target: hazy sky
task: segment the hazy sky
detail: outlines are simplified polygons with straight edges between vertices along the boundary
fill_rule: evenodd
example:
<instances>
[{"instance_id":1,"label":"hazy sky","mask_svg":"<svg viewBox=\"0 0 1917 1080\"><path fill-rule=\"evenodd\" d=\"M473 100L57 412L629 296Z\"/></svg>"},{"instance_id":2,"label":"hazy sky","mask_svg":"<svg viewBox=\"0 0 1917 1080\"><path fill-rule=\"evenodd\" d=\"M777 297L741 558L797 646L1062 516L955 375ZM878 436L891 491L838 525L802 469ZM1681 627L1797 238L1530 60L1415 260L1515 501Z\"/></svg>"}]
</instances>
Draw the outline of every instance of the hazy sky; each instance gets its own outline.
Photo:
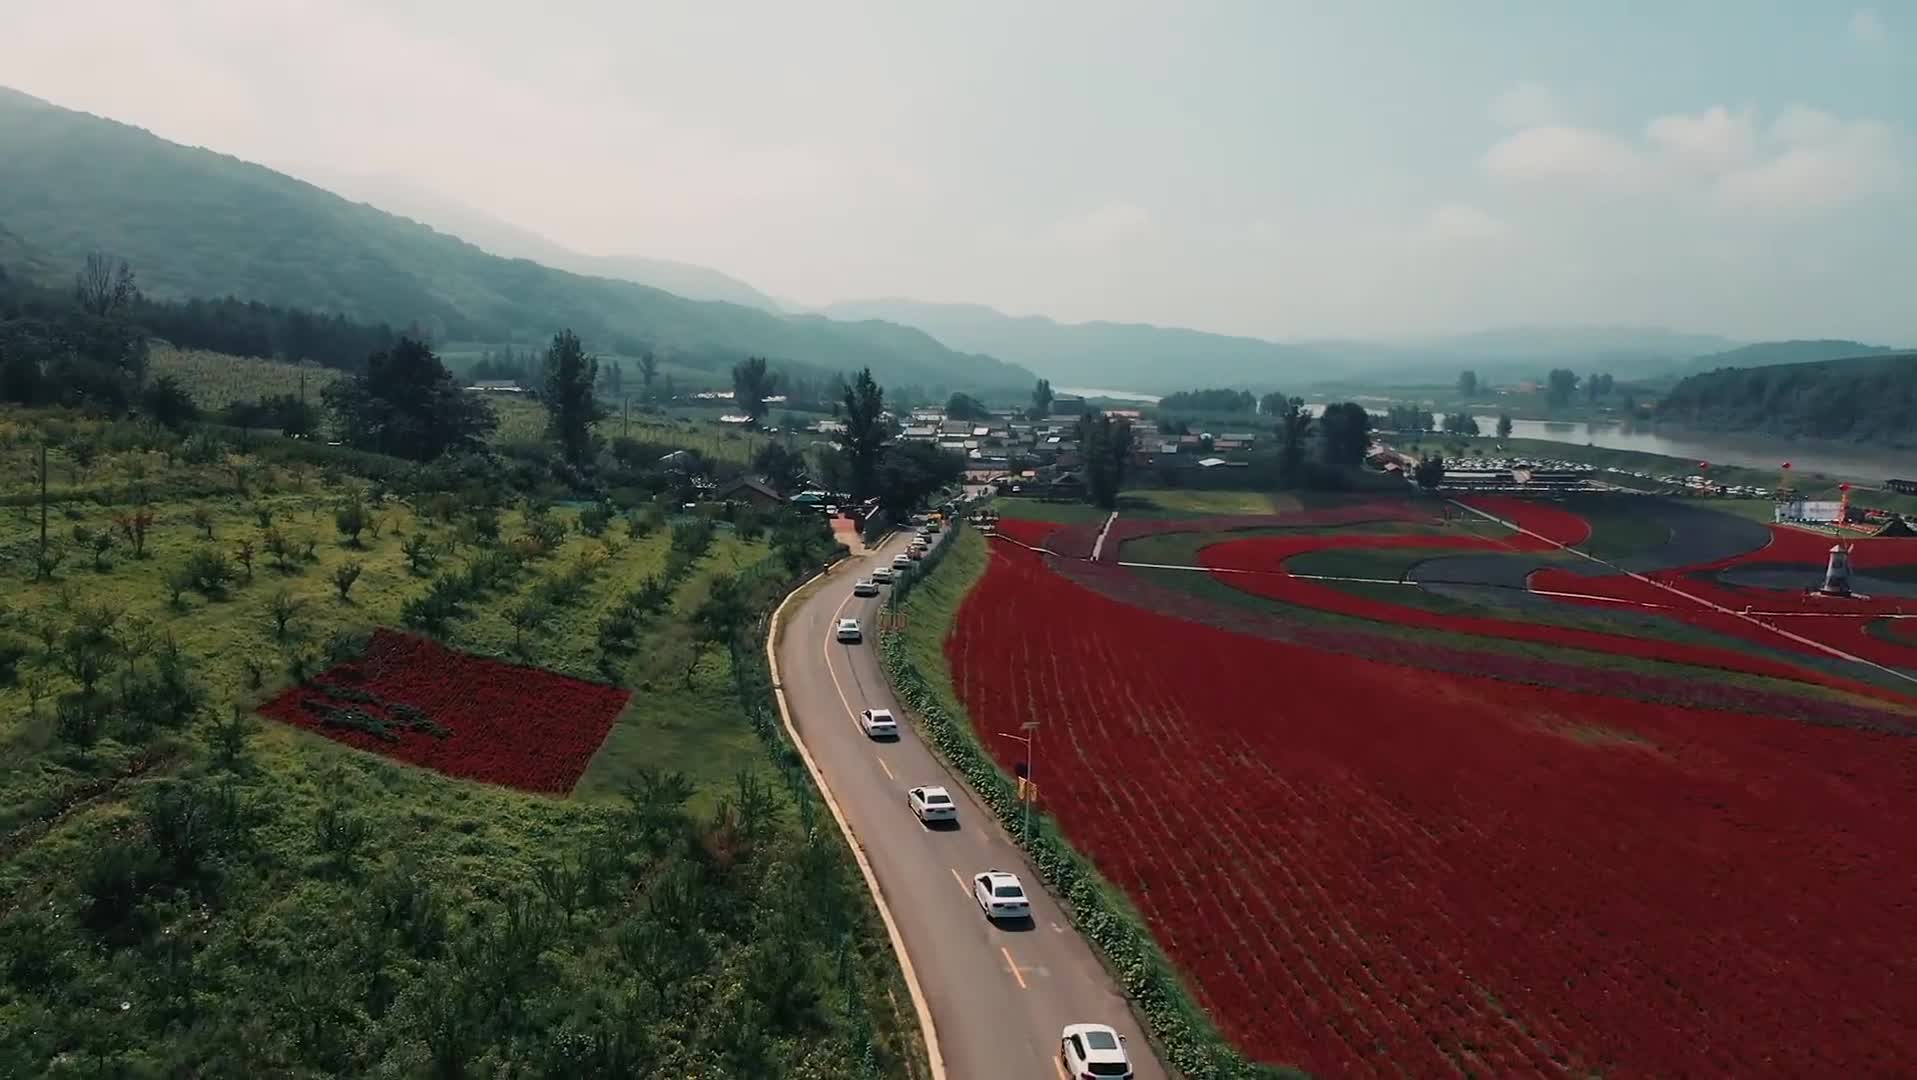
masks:
<instances>
[{"instance_id":1,"label":"hazy sky","mask_svg":"<svg viewBox=\"0 0 1917 1080\"><path fill-rule=\"evenodd\" d=\"M1917 344L1917 2L1881 0L1874 9L1808 0L1448 3L1437 0L1212 3L622 2L498 3L493 0L105 0L0 0L0 84L278 167L395 174L587 252L644 254L712 265L801 303L887 295L988 303L1013 312L1170 323L1277 337L1402 335L1530 323L1655 323L1740 337L1844 336Z\"/></svg>"}]
</instances>

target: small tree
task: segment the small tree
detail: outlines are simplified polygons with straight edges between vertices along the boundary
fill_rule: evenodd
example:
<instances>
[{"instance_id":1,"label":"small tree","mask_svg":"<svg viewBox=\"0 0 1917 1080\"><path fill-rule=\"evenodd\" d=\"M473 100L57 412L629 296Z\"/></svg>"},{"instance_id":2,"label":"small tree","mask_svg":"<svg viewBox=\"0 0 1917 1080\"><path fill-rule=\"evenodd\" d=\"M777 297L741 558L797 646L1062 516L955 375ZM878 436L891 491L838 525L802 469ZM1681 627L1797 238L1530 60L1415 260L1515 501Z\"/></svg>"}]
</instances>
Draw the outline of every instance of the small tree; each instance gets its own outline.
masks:
<instances>
[{"instance_id":1,"label":"small tree","mask_svg":"<svg viewBox=\"0 0 1917 1080\"><path fill-rule=\"evenodd\" d=\"M195 587L195 578L192 568L186 563L166 571L163 582L169 594L169 603L176 609L184 609L184 594Z\"/></svg>"},{"instance_id":2,"label":"small tree","mask_svg":"<svg viewBox=\"0 0 1917 1080\"><path fill-rule=\"evenodd\" d=\"M1513 422L1511 417L1507 414L1500 414L1497 423L1496 430L1497 436L1501 439L1509 438L1513 428Z\"/></svg>"},{"instance_id":3,"label":"small tree","mask_svg":"<svg viewBox=\"0 0 1917 1080\"><path fill-rule=\"evenodd\" d=\"M247 580L251 581L253 577L253 565L256 554L256 550L254 542L250 540L242 540L239 544L236 551L236 559L244 568Z\"/></svg>"},{"instance_id":4,"label":"small tree","mask_svg":"<svg viewBox=\"0 0 1917 1080\"><path fill-rule=\"evenodd\" d=\"M263 547L273 558L277 566L283 571L291 571L293 559L297 553L297 549L291 540L278 528L270 526L265 530L262 539Z\"/></svg>"},{"instance_id":5,"label":"small tree","mask_svg":"<svg viewBox=\"0 0 1917 1080\"><path fill-rule=\"evenodd\" d=\"M293 596L289 590L282 588L274 592L268 599L266 610L273 627L276 638L283 640L287 637L291 622L304 607L304 601Z\"/></svg>"},{"instance_id":6,"label":"small tree","mask_svg":"<svg viewBox=\"0 0 1917 1080\"><path fill-rule=\"evenodd\" d=\"M110 530L102 528L91 533L88 538L88 546L92 553L94 571L98 573L103 573L111 569L105 558L116 542L114 535Z\"/></svg>"},{"instance_id":7,"label":"small tree","mask_svg":"<svg viewBox=\"0 0 1917 1080\"><path fill-rule=\"evenodd\" d=\"M340 600L345 603L349 598L349 592L363 571L363 566L358 560L350 560L336 567L331 579L339 593Z\"/></svg>"},{"instance_id":8,"label":"small tree","mask_svg":"<svg viewBox=\"0 0 1917 1080\"><path fill-rule=\"evenodd\" d=\"M366 529L368 524L366 507L358 496L352 496L336 510L334 518L337 530L346 540L348 544L354 547L360 547L360 533Z\"/></svg>"},{"instance_id":9,"label":"small tree","mask_svg":"<svg viewBox=\"0 0 1917 1080\"><path fill-rule=\"evenodd\" d=\"M1442 455L1434 453L1421 459L1414 468L1414 478L1419 487L1428 491L1436 490L1442 483L1445 469L1445 463Z\"/></svg>"},{"instance_id":10,"label":"small tree","mask_svg":"<svg viewBox=\"0 0 1917 1080\"><path fill-rule=\"evenodd\" d=\"M524 634L529 631L535 631L551 618L552 612L551 606L541 600L529 598L511 609L509 613L509 620L515 631L515 650L522 649Z\"/></svg>"},{"instance_id":11,"label":"small tree","mask_svg":"<svg viewBox=\"0 0 1917 1080\"><path fill-rule=\"evenodd\" d=\"M214 533L216 517L210 508L203 504L193 506L191 513L191 519L194 525L201 530L204 538L210 540L215 538Z\"/></svg>"},{"instance_id":12,"label":"small tree","mask_svg":"<svg viewBox=\"0 0 1917 1080\"><path fill-rule=\"evenodd\" d=\"M401 549L407 560L411 572L416 575L423 575L432 568L434 555L431 543L423 533L415 532L402 541Z\"/></svg>"},{"instance_id":13,"label":"small tree","mask_svg":"<svg viewBox=\"0 0 1917 1080\"><path fill-rule=\"evenodd\" d=\"M115 516L114 521L132 546L134 559L145 559L145 544L155 518L152 512L143 508L138 508Z\"/></svg>"}]
</instances>

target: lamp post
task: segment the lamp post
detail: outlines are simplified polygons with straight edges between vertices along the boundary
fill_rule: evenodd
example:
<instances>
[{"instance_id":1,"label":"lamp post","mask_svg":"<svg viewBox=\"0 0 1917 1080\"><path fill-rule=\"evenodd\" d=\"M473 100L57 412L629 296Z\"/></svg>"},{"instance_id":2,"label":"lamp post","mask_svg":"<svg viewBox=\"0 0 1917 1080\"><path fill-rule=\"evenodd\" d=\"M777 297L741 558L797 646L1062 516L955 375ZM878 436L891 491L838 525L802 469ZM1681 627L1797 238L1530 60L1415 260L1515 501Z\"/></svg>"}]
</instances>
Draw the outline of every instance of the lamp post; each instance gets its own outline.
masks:
<instances>
[{"instance_id":1,"label":"lamp post","mask_svg":"<svg viewBox=\"0 0 1917 1080\"><path fill-rule=\"evenodd\" d=\"M1018 771L1022 800L1024 804L1022 826L1021 830L1028 845L1031 839L1031 806L1036 789L1031 779L1034 771L1035 735L1039 725L1038 720L1029 720L1021 724L1024 735L1001 731L1002 736L1022 742L1025 748L1025 760L1021 762Z\"/></svg>"}]
</instances>

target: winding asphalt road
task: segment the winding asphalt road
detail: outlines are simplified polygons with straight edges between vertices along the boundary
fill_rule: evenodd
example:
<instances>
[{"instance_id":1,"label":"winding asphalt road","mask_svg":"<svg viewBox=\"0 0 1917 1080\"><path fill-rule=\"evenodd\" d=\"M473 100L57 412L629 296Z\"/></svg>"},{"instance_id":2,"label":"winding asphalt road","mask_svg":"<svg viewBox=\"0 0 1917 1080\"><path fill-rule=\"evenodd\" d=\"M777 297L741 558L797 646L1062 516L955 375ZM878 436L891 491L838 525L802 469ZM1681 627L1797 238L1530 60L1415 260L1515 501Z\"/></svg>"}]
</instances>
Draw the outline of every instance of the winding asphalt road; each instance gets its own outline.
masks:
<instances>
[{"instance_id":1,"label":"winding asphalt road","mask_svg":"<svg viewBox=\"0 0 1917 1080\"><path fill-rule=\"evenodd\" d=\"M872 868L925 993L948 1077L952 1080L1065 1077L1058 1055L1060 1031L1067 1023L1109 1023L1125 1035L1138 1080L1162 1080L1166 1075L1112 978L1039 883L1037 874L992 817L919 738L890 694L876 652L876 624L883 598L854 598L853 582L907 548L908 538L897 534L873 552L843 560L807 598L786 610L778 645L779 675L792 718ZM1035 916L1029 925L994 926L985 920L971 893L972 876L992 867L1017 873L1031 894ZM918 785L944 785L959 805L959 827L933 830L918 823L908 806L906 791ZM863 734L856 715L867 707L892 709L901 720L901 738L877 742ZM858 617L865 630L865 643L850 646L832 640L839 617Z\"/></svg>"}]
</instances>

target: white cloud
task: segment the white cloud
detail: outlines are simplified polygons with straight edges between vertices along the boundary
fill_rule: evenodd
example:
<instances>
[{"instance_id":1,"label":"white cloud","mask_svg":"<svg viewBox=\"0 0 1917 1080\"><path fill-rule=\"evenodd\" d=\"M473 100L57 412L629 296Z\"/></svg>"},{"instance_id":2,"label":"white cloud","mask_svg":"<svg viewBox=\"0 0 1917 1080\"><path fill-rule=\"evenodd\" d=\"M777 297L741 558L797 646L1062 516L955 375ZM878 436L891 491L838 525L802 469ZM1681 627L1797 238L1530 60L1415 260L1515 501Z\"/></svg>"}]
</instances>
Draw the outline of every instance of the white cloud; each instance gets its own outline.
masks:
<instances>
[{"instance_id":1,"label":"white cloud","mask_svg":"<svg viewBox=\"0 0 1917 1080\"><path fill-rule=\"evenodd\" d=\"M1871 121L1845 122L1820 111L1799 106L1788 109L1774 121L1767 139L1778 148L1776 155L1721 177L1715 192L1724 205L1741 208L1812 211L1837 207L1899 188L1905 169L1896 133L1883 124Z\"/></svg>"},{"instance_id":2,"label":"white cloud","mask_svg":"<svg viewBox=\"0 0 1917 1080\"><path fill-rule=\"evenodd\" d=\"M1874 47L1882 46L1888 42L1888 31L1881 17L1873 8L1858 9L1851 17L1848 26L1850 36L1855 41L1863 45Z\"/></svg>"},{"instance_id":3,"label":"white cloud","mask_svg":"<svg viewBox=\"0 0 1917 1080\"><path fill-rule=\"evenodd\" d=\"M1538 83L1528 82L1512 86L1492 101L1489 108L1490 116L1502 127L1515 130L1556 124L1564 121L1565 109L1560 96L1549 87Z\"/></svg>"},{"instance_id":4,"label":"white cloud","mask_svg":"<svg viewBox=\"0 0 1917 1080\"><path fill-rule=\"evenodd\" d=\"M1662 115L1647 123L1641 143L1598 130L1555 125L1530 128L1505 137L1487 151L1481 162L1486 174L1509 183L1696 200L1725 209L1784 211L1827 210L1897 189L1905 172L1904 147L1897 132L1876 120L1847 120L1807 106L1791 106L1778 114L1760 139L1756 117L1749 109L1734 111L1720 105L1696 113Z\"/></svg>"},{"instance_id":5,"label":"white cloud","mask_svg":"<svg viewBox=\"0 0 1917 1080\"><path fill-rule=\"evenodd\" d=\"M1062 246L1080 250L1104 250L1148 230L1152 223L1152 216L1146 208L1123 199L1110 199L1087 212L1055 222L1048 230L1049 236Z\"/></svg>"},{"instance_id":6,"label":"white cloud","mask_svg":"<svg viewBox=\"0 0 1917 1080\"><path fill-rule=\"evenodd\" d=\"M1746 164L1754 153L1756 139L1754 119L1749 109L1732 112L1723 106L1715 106L1700 113L1664 115L1652 120L1645 131L1648 139L1678 165L1697 172L1715 174Z\"/></svg>"},{"instance_id":7,"label":"white cloud","mask_svg":"<svg viewBox=\"0 0 1917 1080\"><path fill-rule=\"evenodd\" d=\"M1559 125L1530 127L1504 138L1488 150L1481 161L1485 170L1495 178L1518 182L1569 182L1610 189L1629 190L1642 186L1647 180L1646 162L1638 149L1625 140L1605 132Z\"/></svg>"}]
</instances>

